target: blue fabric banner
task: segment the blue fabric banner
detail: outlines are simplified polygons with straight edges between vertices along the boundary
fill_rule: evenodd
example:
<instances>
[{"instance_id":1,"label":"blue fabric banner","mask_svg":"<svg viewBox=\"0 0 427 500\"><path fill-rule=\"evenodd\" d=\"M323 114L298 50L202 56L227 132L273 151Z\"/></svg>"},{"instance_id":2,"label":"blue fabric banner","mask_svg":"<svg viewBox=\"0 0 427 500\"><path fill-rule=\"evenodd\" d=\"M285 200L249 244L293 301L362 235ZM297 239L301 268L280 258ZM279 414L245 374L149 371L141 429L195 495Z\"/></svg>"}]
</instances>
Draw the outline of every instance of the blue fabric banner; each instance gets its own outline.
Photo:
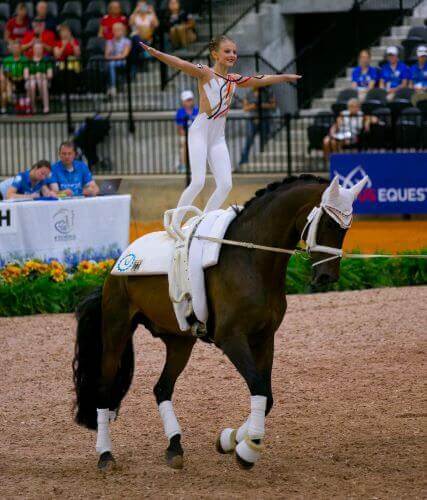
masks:
<instances>
[{"instance_id":1,"label":"blue fabric banner","mask_svg":"<svg viewBox=\"0 0 427 500\"><path fill-rule=\"evenodd\" d=\"M331 180L337 174L341 185L348 188L352 186L364 176L368 174L369 180L365 188L360 194L354 206L354 212L360 214L413 214L420 213L427 214L427 153L363 153L359 154L331 154L330 171Z\"/></svg>"}]
</instances>

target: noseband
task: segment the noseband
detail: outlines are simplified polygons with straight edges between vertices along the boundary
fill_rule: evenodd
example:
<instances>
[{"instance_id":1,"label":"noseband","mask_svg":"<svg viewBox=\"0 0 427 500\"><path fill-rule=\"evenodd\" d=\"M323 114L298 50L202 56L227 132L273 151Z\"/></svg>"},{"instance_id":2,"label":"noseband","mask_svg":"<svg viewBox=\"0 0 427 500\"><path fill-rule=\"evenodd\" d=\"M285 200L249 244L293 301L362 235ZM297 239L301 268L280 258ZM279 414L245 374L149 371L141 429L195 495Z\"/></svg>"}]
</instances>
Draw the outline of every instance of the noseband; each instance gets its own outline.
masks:
<instances>
[{"instance_id":1,"label":"noseband","mask_svg":"<svg viewBox=\"0 0 427 500\"><path fill-rule=\"evenodd\" d=\"M308 215L307 217L307 221L302 231L300 239L306 243L306 251L309 256L314 252L324 253L325 254L332 255L316 262L312 263L312 268L326 262L342 257L343 253L342 249L321 245L317 244L317 235L319 223L322 216L325 213L338 223L342 229L347 229L351 226L352 218L352 214L344 214L334 207L321 203L320 206L314 207ZM304 241L304 235L307 231L307 236Z\"/></svg>"}]
</instances>

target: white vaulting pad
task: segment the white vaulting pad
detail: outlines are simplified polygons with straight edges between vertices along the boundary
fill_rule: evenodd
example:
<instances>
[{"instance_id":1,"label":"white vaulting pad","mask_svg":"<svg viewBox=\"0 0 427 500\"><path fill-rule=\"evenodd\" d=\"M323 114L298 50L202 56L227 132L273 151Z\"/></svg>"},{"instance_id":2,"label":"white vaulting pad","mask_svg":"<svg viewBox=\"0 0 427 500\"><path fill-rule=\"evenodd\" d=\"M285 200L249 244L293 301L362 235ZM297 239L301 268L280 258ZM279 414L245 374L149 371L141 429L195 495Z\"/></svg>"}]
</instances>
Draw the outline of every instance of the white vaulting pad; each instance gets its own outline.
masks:
<instances>
[{"instance_id":1,"label":"white vaulting pad","mask_svg":"<svg viewBox=\"0 0 427 500\"><path fill-rule=\"evenodd\" d=\"M111 273L115 275L167 275L173 255L174 247L174 240L164 231L159 231L146 234L132 243L122 254L116 263ZM223 238L228 227L237 214L231 206L228 210L219 210L208 212L198 226L194 236L206 236L218 238ZM200 240L194 237L190 249L190 273L197 267L206 268L217 264L222 244ZM194 217L183 228L185 234L189 233L193 226L195 219ZM191 262L195 255L198 255L194 264Z\"/></svg>"}]
</instances>

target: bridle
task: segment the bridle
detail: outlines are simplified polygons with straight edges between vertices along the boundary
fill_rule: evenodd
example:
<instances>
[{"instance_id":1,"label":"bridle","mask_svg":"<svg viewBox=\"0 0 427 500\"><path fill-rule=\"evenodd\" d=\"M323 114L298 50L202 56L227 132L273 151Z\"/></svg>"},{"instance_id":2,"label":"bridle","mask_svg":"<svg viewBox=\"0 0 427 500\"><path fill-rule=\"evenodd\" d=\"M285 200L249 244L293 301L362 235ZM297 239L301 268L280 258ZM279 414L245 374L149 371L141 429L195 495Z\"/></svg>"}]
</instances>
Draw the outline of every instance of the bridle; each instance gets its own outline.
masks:
<instances>
[{"instance_id":1,"label":"bridle","mask_svg":"<svg viewBox=\"0 0 427 500\"><path fill-rule=\"evenodd\" d=\"M340 211L336 208L328 205L322 202L319 206L314 207L307 216L307 221L302 231L300 239L306 243L305 251L310 257L313 252L329 254L331 256L312 263L312 268L326 262L343 257L343 249L317 244L317 235L319 223L321 218L324 213L328 215L339 224L342 229L347 229L351 226L352 218L352 213L346 214ZM304 236L307 231L307 237L304 240Z\"/></svg>"}]
</instances>

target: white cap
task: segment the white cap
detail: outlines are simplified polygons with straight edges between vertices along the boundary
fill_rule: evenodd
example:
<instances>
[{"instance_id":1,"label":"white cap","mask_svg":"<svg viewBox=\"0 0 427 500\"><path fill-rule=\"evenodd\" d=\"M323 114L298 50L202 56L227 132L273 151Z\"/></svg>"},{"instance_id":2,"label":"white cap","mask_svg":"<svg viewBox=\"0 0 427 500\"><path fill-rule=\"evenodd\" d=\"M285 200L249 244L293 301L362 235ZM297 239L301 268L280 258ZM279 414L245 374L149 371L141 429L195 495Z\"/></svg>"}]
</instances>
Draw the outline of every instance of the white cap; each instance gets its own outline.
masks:
<instances>
[{"instance_id":1,"label":"white cap","mask_svg":"<svg viewBox=\"0 0 427 500\"><path fill-rule=\"evenodd\" d=\"M184 90L181 94L181 100L184 101L191 99L194 99L194 95L192 91L190 90Z\"/></svg>"},{"instance_id":2,"label":"white cap","mask_svg":"<svg viewBox=\"0 0 427 500\"><path fill-rule=\"evenodd\" d=\"M422 46L418 46L416 53L416 54L418 57L423 56L427 56L427 46L421 45Z\"/></svg>"},{"instance_id":3,"label":"white cap","mask_svg":"<svg viewBox=\"0 0 427 500\"><path fill-rule=\"evenodd\" d=\"M388 55L395 55L397 56L399 52L397 47L393 46L389 46L388 48L387 46L386 53Z\"/></svg>"}]
</instances>

